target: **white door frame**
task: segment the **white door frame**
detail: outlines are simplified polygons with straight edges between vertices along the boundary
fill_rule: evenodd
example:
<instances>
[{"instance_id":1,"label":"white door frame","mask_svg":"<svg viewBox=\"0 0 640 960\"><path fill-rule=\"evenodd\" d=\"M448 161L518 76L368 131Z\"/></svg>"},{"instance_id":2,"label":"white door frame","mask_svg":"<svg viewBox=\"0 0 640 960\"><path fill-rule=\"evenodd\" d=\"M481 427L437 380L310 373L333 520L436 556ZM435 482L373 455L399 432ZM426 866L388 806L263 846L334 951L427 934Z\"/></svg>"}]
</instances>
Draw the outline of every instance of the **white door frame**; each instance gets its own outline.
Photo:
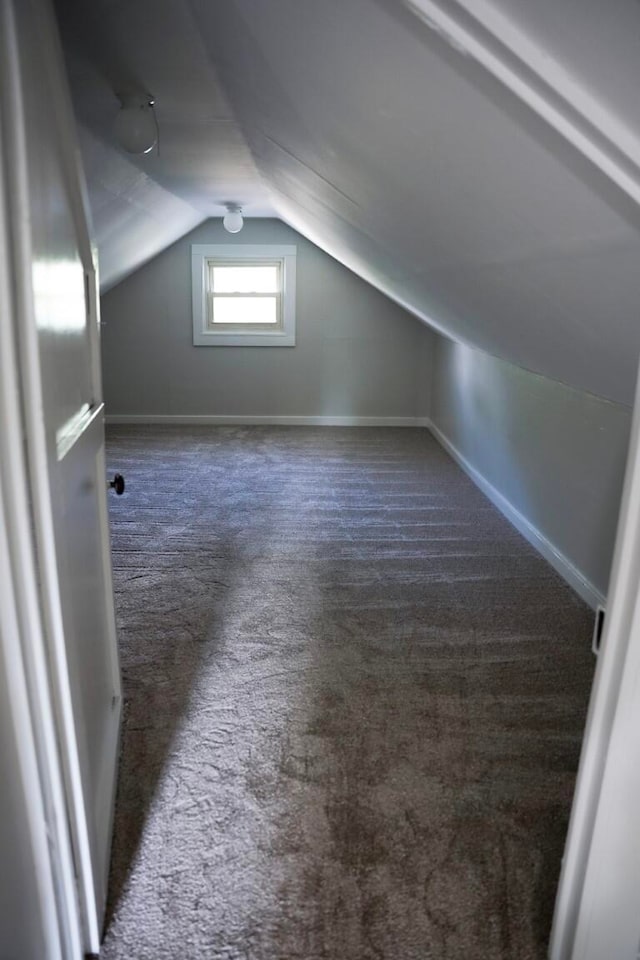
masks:
<instances>
[{"instance_id":1,"label":"white door frame","mask_svg":"<svg viewBox=\"0 0 640 960\"><path fill-rule=\"evenodd\" d=\"M50 680L56 717L76 867L79 877L78 890L84 927L84 940L87 948L98 953L100 932L95 914L89 842L83 824L86 818L71 697L54 539L43 415L40 366L33 298L32 255L29 227L29 187L27 173L26 140L19 60L20 49L11 2L5 1L6 15L7 58L10 81L8 88L11 112L7 122L11 135L6 148L7 169L6 175L12 199L13 284L15 291L14 311L20 336L16 357L20 373L19 386L25 409L25 434L31 481L30 488L41 581L40 591L45 633L47 637L50 657Z\"/></svg>"},{"instance_id":2,"label":"white door frame","mask_svg":"<svg viewBox=\"0 0 640 960\"><path fill-rule=\"evenodd\" d=\"M640 376L635 399L627 462L601 647L592 691L562 871L558 891L549 955L552 960L638 960L640 939L640 725Z\"/></svg>"},{"instance_id":3,"label":"white door frame","mask_svg":"<svg viewBox=\"0 0 640 960\"><path fill-rule=\"evenodd\" d=\"M90 338L91 402L101 416L101 387L96 252L90 241L88 202L76 144L75 124L64 75L63 60L58 41L57 28L48 0L28 0L29 14L38 33L38 50L21 50L15 16L17 0L0 0L2 23L0 47L3 85L3 187L9 200L3 223L7 224L11 253L8 273L13 295L12 316L14 341L11 356L4 354L17 395L21 397L23 421L16 441L26 462L21 490L29 508L29 522L21 533L34 548L37 570L35 602L41 617L40 631L45 647L45 682L54 720L54 740L49 743L49 757L59 765L64 783L64 823L69 825L75 873L73 893L65 886L69 912L80 912L83 951L98 954L103 922L100 898L96 894L70 683L58 571L44 420L39 348L35 316L32 268L33 259L30 228L30 185L28 181L26 118L20 68L20 56L39 57L40 68L48 76L49 108L54 114L59 136L57 144L43 144L42 149L59 149L68 197L85 274ZM105 592L112 596L108 516L102 497L99 519L104 562ZM114 618L110 610L108 628L113 640L110 652L117 710L113 715L119 723L121 695ZM55 867L64 873L67 867L60 861ZM106 815L110 817L112 810L105 802ZM81 956L75 949L65 956Z\"/></svg>"},{"instance_id":4,"label":"white door frame","mask_svg":"<svg viewBox=\"0 0 640 960\"><path fill-rule=\"evenodd\" d=\"M54 705L51 693L46 641L39 594L39 575L33 531L33 518L24 443L26 429L20 399L22 393L17 332L20 321L17 292L15 220L5 205L11 182L12 158L4 136L0 141L0 572L0 654L8 682L9 706L20 769L14 772L21 782L38 892L37 903L33 903L34 921L43 931L47 960L79 959L82 955L80 919L78 909L74 864L68 825L65 788L59 757ZM12 7L8 0L0 0L0 91L0 124L3 134L13 129L16 102L9 78L14 75L14 27Z\"/></svg>"}]
</instances>

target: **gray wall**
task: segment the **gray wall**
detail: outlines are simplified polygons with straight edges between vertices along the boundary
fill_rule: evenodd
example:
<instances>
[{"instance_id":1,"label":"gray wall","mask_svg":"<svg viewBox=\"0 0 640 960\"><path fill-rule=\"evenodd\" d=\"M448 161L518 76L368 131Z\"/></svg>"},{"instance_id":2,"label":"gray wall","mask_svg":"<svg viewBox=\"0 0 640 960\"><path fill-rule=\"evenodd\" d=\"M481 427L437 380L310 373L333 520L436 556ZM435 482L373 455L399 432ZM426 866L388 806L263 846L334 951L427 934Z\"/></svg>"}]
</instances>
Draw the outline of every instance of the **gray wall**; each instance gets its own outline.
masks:
<instances>
[{"instance_id":1,"label":"gray wall","mask_svg":"<svg viewBox=\"0 0 640 960\"><path fill-rule=\"evenodd\" d=\"M631 412L628 407L609 402L524 370L479 351L438 336L434 351L435 357L431 401L431 420L473 467L561 552L598 591L606 594L626 458Z\"/></svg>"},{"instance_id":2,"label":"gray wall","mask_svg":"<svg viewBox=\"0 0 640 960\"><path fill-rule=\"evenodd\" d=\"M104 388L108 414L186 415L414 417L424 415L428 403L430 350L434 337L421 323L278 220L250 220L236 237L224 232L220 220L209 220L102 297ZM295 243L297 247L297 345L292 348L256 347L193 347L192 336L190 244L207 242L242 243Z\"/></svg>"}]
</instances>

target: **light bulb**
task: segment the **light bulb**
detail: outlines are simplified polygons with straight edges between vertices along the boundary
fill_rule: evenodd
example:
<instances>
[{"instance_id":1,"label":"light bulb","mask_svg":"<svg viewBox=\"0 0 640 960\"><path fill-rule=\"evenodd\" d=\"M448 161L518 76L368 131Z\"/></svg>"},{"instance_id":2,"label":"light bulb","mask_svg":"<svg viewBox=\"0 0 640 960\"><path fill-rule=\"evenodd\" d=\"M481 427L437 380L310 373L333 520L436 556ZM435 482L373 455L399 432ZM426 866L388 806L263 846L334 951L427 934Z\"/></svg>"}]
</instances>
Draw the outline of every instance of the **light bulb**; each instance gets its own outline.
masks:
<instances>
[{"instance_id":1,"label":"light bulb","mask_svg":"<svg viewBox=\"0 0 640 960\"><path fill-rule=\"evenodd\" d=\"M153 110L153 102L148 99L131 99L124 102L122 107L116 118L114 128L117 139L123 148L131 154L144 154L152 150L157 141L158 134L156 122Z\"/></svg>"},{"instance_id":2,"label":"light bulb","mask_svg":"<svg viewBox=\"0 0 640 960\"><path fill-rule=\"evenodd\" d=\"M230 207L225 215L223 219L223 225L227 232L234 234L239 232L243 226L243 219L242 214L239 208Z\"/></svg>"}]
</instances>

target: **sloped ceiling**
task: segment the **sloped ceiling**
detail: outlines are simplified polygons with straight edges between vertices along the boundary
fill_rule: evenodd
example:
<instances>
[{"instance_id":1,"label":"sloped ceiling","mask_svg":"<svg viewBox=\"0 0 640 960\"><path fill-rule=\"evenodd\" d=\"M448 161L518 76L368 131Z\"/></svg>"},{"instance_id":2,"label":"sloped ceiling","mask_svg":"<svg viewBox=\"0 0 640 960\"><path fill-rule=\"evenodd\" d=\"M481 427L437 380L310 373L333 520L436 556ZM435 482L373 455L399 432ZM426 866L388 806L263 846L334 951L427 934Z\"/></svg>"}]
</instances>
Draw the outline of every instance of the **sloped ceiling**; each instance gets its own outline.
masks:
<instances>
[{"instance_id":1,"label":"sloped ceiling","mask_svg":"<svg viewBox=\"0 0 640 960\"><path fill-rule=\"evenodd\" d=\"M78 132L84 167L87 172L93 233L98 244L99 258L99 272L101 291L105 292L204 220L202 213L163 187L155 180L129 161L119 152L102 141L82 125Z\"/></svg>"},{"instance_id":2,"label":"sloped ceiling","mask_svg":"<svg viewBox=\"0 0 640 960\"><path fill-rule=\"evenodd\" d=\"M248 216L275 216L275 211L205 49L188 4L177 0L79 0L55 0L76 116L100 260L101 289L105 291L208 217L223 215L226 201L239 202ZM132 156L121 150L112 131L120 105L119 95L145 92L154 97L160 132L159 150L145 156Z\"/></svg>"},{"instance_id":3,"label":"sloped ceiling","mask_svg":"<svg viewBox=\"0 0 640 960\"><path fill-rule=\"evenodd\" d=\"M112 25L110 48L143 73L136 80L154 86L162 132L161 157L141 160L149 176L206 216L217 214L213 200L236 199L217 190L215 171L205 183L223 121L232 128L240 161L237 168L284 220L436 328L520 365L610 399L631 403L640 346L640 264L638 145L634 90L639 72L640 6L619 0L542 0L534 5L523 0L407 0L268 0L206 0L117 3L102 1L101 16ZM485 18L477 29L502 31L498 41L513 40L523 77L539 67L538 80L550 98L559 97L561 122L555 126L473 56L465 55L457 39L431 19L434 12ZM93 46L79 38L87 75L106 77L99 39ZM96 94L78 94L78 73L71 73L80 118L89 126ZM143 51L136 52L143 10L151 17ZM214 124L205 138L192 139L199 124L208 125L211 109ZM106 144L114 111L95 131ZM193 63L200 66L191 86L182 84ZM567 139L561 127L567 116L577 136ZM207 78L215 68L215 85L208 93ZM170 164L162 155L167 140Z\"/></svg>"}]
</instances>

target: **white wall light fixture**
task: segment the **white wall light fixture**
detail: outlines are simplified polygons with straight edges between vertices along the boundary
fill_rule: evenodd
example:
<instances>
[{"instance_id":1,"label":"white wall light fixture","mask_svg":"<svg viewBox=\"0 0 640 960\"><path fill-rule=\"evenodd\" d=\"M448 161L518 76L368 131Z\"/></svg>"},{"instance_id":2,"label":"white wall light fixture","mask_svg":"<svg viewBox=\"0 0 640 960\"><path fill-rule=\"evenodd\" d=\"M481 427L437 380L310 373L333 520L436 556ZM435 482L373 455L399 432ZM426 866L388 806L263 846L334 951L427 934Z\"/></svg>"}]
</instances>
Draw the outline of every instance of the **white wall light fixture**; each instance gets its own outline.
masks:
<instances>
[{"instance_id":1,"label":"white wall light fixture","mask_svg":"<svg viewBox=\"0 0 640 960\"><path fill-rule=\"evenodd\" d=\"M233 234L240 232L243 226L243 218L240 206L234 203L226 203L227 212L223 219L223 225L226 231Z\"/></svg>"},{"instance_id":2,"label":"white wall light fixture","mask_svg":"<svg viewBox=\"0 0 640 960\"><path fill-rule=\"evenodd\" d=\"M151 151L158 141L158 125L154 110L154 98L144 95L132 95L120 98L122 106L115 120L114 131L119 143L129 154L145 154Z\"/></svg>"}]
</instances>

